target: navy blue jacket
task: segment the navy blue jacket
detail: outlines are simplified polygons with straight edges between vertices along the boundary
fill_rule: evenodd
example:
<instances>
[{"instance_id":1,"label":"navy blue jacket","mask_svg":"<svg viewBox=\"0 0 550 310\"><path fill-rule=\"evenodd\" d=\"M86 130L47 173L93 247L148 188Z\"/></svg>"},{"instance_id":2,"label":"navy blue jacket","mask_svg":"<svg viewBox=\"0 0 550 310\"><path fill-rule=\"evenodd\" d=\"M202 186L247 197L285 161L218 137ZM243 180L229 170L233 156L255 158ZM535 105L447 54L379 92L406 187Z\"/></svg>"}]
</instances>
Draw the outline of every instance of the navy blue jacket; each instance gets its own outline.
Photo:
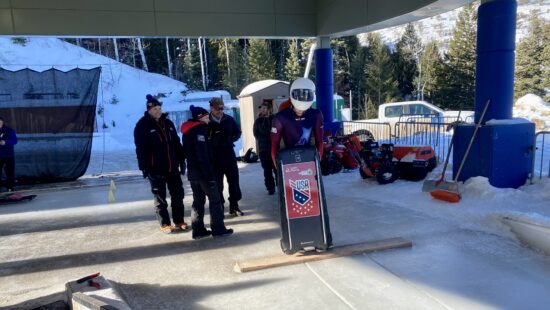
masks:
<instances>
[{"instance_id":1,"label":"navy blue jacket","mask_svg":"<svg viewBox=\"0 0 550 310\"><path fill-rule=\"evenodd\" d=\"M214 178L212 164L212 152L210 148L210 143L207 136L207 126L205 123L194 120L190 120L182 124L181 128L184 153L187 161L187 175L189 181L204 181L208 182L216 180Z\"/></svg>"},{"instance_id":2,"label":"navy blue jacket","mask_svg":"<svg viewBox=\"0 0 550 310\"><path fill-rule=\"evenodd\" d=\"M0 140L6 141L5 145L0 145L0 158L14 157L14 145L17 144L17 139L15 131L9 127L5 125L0 128Z\"/></svg>"},{"instance_id":3,"label":"navy blue jacket","mask_svg":"<svg viewBox=\"0 0 550 310\"><path fill-rule=\"evenodd\" d=\"M210 113L210 122L208 125L208 137L211 143L214 159L224 159L228 157L236 157L233 149L235 140L236 142L241 136L241 129L233 117L223 114L220 123L216 122Z\"/></svg>"},{"instance_id":4,"label":"navy blue jacket","mask_svg":"<svg viewBox=\"0 0 550 310\"><path fill-rule=\"evenodd\" d=\"M180 166L184 164L184 156L182 147L175 127L172 121L167 118L167 113L163 114L157 123L146 111L143 117L138 121L134 130L134 139L139 169L152 174L158 174L173 173L179 171Z\"/></svg>"}]
</instances>

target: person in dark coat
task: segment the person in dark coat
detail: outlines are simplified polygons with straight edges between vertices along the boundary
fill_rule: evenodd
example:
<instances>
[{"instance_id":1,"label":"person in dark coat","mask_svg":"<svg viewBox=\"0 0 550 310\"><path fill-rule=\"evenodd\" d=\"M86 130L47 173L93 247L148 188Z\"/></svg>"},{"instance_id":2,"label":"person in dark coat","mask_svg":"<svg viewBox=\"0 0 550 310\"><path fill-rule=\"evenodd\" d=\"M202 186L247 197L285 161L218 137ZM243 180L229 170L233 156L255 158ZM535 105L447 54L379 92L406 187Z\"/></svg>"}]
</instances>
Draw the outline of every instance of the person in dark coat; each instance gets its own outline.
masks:
<instances>
[{"instance_id":1,"label":"person in dark coat","mask_svg":"<svg viewBox=\"0 0 550 310\"><path fill-rule=\"evenodd\" d=\"M220 194L213 170L212 163L212 151L207 136L209 117L208 112L203 108L191 106L192 119L182 124L181 128L183 145L188 168L187 177L190 182L193 193L192 216L192 235L193 239L198 239L212 235L215 237L233 234L233 229L226 229L223 219L223 206ZM206 229L204 223L204 219L206 196L209 200L210 222L211 231Z\"/></svg>"},{"instance_id":2,"label":"person in dark coat","mask_svg":"<svg viewBox=\"0 0 550 310\"><path fill-rule=\"evenodd\" d=\"M236 157L234 150L234 142L238 140L241 136L241 128L231 116L224 114L224 103L222 99L217 97L210 100L210 118L208 136L212 146L213 154L214 171L219 188L222 201L224 204L223 191L223 181L224 175L227 179L229 195L229 213L233 216L245 214L239 208L238 202L242 197L239 181L239 174Z\"/></svg>"},{"instance_id":3,"label":"person in dark coat","mask_svg":"<svg viewBox=\"0 0 550 310\"><path fill-rule=\"evenodd\" d=\"M15 131L9 127L4 124L4 119L0 117L0 180L2 175L2 170L4 170L6 175L6 183L7 191L11 193L14 189L14 172L15 168L14 153L14 145L17 144L17 137Z\"/></svg>"},{"instance_id":4,"label":"person in dark coat","mask_svg":"<svg viewBox=\"0 0 550 310\"><path fill-rule=\"evenodd\" d=\"M185 165L183 149L173 122L167 118L168 113L162 113L161 103L151 95L147 95L146 111L141 119L137 123L134 130L134 140L139 168L142 172L144 178L148 178L151 186L151 190L154 196L156 215L163 232L170 233L179 230L185 230L189 227L184 221L184 207L183 203L184 191L180 173L185 174ZM171 225L166 197L166 188L167 186L171 197L172 218L175 225Z\"/></svg>"},{"instance_id":5,"label":"person in dark coat","mask_svg":"<svg viewBox=\"0 0 550 310\"><path fill-rule=\"evenodd\" d=\"M259 157L264 173L264 183L269 195L273 195L275 192L275 182L276 170L271 157L271 130L273 117L272 110L272 103L268 100L264 100L259 107L260 111L259 116L255 121L253 127L253 132L257 142Z\"/></svg>"}]
</instances>

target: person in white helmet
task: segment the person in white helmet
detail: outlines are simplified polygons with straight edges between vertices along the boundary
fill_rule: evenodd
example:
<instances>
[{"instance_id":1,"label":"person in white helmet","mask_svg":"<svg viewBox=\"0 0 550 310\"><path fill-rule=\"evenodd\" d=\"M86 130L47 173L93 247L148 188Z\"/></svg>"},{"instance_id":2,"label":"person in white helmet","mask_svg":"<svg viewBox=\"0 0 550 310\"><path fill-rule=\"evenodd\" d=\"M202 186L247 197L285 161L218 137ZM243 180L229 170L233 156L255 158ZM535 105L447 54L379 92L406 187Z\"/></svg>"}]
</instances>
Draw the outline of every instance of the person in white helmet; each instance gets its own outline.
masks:
<instances>
[{"instance_id":1,"label":"person in white helmet","mask_svg":"<svg viewBox=\"0 0 550 310\"><path fill-rule=\"evenodd\" d=\"M271 134L271 154L273 162L276 164L276 156L279 150L281 138L285 147L291 147L310 144L315 146L319 153L319 157L322 158L323 146L323 116L320 110L310 108L315 100L315 84L310 79L304 78L298 78L291 84L290 91L290 107L281 111L275 115L272 123Z\"/></svg>"}]
</instances>

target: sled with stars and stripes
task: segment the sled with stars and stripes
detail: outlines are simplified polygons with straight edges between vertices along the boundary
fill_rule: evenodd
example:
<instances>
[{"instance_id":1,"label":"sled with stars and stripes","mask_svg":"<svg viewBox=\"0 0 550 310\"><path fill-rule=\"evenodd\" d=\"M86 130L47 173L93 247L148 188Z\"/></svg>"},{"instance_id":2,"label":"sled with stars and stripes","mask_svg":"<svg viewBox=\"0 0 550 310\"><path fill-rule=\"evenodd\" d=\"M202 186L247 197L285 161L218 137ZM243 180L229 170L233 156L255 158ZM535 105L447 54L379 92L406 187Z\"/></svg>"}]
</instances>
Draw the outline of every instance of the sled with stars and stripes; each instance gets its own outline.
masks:
<instances>
[{"instance_id":1,"label":"sled with stars and stripes","mask_svg":"<svg viewBox=\"0 0 550 310\"><path fill-rule=\"evenodd\" d=\"M295 148L288 148L280 151L277 156L278 185L279 191L279 203L282 233L281 246L284 253L291 254L303 250L326 250L332 244L329 222L323 188L322 177L320 173L319 157L315 147L297 147Z\"/></svg>"}]
</instances>

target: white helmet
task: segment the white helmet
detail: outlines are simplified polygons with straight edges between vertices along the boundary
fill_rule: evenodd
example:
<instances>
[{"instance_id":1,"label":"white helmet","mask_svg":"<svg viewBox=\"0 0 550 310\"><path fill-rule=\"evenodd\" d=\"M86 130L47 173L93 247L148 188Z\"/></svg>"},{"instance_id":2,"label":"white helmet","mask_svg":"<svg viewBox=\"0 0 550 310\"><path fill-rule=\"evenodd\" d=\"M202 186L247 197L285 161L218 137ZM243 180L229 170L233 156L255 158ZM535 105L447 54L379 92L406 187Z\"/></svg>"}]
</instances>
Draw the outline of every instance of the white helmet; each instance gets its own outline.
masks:
<instances>
[{"instance_id":1,"label":"white helmet","mask_svg":"<svg viewBox=\"0 0 550 310\"><path fill-rule=\"evenodd\" d=\"M315 94L315 84L310 79L304 78L298 78L291 84L290 91L290 95L291 101L295 109L303 111L308 110L316 99Z\"/></svg>"}]
</instances>

